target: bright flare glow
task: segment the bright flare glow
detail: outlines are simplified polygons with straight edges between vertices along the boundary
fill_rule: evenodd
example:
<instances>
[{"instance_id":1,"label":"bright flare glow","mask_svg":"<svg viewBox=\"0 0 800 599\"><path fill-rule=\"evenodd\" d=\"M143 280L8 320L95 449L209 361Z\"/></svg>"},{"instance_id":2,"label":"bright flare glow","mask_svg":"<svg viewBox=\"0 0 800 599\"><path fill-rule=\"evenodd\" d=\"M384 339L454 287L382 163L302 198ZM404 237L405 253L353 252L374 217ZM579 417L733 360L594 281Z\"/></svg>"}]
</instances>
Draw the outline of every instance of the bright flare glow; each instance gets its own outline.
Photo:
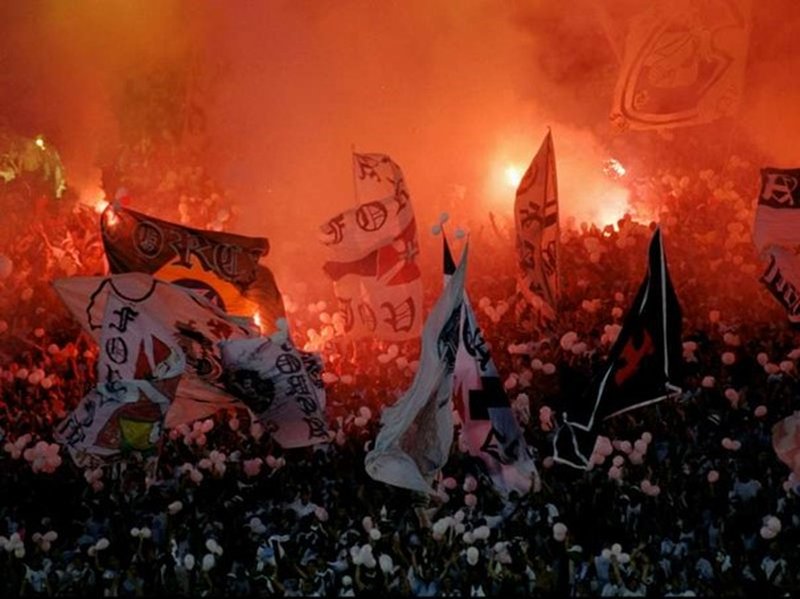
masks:
<instances>
[{"instance_id":1,"label":"bright flare glow","mask_svg":"<svg viewBox=\"0 0 800 599\"><path fill-rule=\"evenodd\" d=\"M600 192L596 195L599 199L591 219L592 222L601 227L612 225L616 226L618 221L624 217L626 213L630 212L629 197L629 191L623 188L612 188Z\"/></svg>"},{"instance_id":2,"label":"bright flare glow","mask_svg":"<svg viewBox=\"0 0 800 599\"><path fill-rule=\"evenodd\" d=\"M41 136L37 136L35 140L35 145L44 151L45 147L45 143L42 137Z\"/></svg>"},{"instance_id":3,"label":"bright flare glow","mask_svg":"<svg viewBox=\"0 0 800 599\"><path fill-rule=\"evenodd\" d=\"M104 199L105 198L100 198L95 202L94 209L98 214L102 214L107 207L109 206L109 202Z\"/></svg>"},{"instance_id":4,"label":"bright flare glow","mask_svg":"<svg viewBox=\"0 0 800 599\"><path fill-rule=\"evenodd\" d=\"M625 167L617 160L612 158L605 162L603 172L610 177L614 179L618 179L625 176L627 171Z\"/></svg>"},{"instance_id":5,"label":"bright flare glow","mask_svg":"<svg viewBox=\"0 0 800 599\"><path fill-rule=\"evenodd\" d=\"M258 327L260 335L264 333L263 332L262 319L260 313L257 309L254 314L253 319L254 324Z\"/></svg>"},{"instance_id":6,"label":"bright flare glow","mask_svg":"<svg viewBox=\"0 0 800 599\"><path fill-rule=\"evenodd\" d=\"M513 189L517 189L522 178L524 173L523 169L514 165L510 165L505 168L504 172L506 184Z\"/></svg>"}]
</instances>

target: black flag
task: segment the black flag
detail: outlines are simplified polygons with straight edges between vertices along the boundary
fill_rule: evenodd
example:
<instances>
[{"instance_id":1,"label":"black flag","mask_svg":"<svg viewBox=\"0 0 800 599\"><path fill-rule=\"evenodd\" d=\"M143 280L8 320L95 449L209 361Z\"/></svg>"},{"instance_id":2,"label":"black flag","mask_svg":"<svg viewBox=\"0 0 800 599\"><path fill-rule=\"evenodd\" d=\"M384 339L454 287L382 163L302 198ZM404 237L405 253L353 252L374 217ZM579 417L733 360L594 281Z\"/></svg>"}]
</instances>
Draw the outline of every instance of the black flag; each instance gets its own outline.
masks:
<instances>
[{"instance_id":1,"label":"black flag","mask_svg":"<svg viewBox=\"0 0 800 599\"><path fill-rule=\"evenodd\" d=\"M589 395L563 409L564 426L559 429L554 445L556 461L582 468L587 467L598 425L607 418L660 401L681 391L677 386L682 357L681 334L681 310L668 273L660 228L652 235L648 255L648 271L634 301L625 318L622 328L601 374L591 385ZM570 455L570 447L575 451Z\"/></svg>"}]
</instances>

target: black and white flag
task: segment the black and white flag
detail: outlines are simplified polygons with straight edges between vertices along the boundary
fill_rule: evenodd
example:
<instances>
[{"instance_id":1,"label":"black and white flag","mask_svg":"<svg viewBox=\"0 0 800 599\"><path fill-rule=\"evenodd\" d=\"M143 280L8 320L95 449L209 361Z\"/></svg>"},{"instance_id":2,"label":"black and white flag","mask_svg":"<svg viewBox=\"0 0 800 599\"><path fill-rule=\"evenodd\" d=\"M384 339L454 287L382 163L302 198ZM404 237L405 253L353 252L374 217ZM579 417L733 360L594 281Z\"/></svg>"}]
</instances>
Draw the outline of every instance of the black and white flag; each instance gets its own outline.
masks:
<instances>
[{"instance_id":1,"label":"black and white flag","mask_svg":"<svg viewBox=\"0 0 800 599\"><path fill-rule=\"evenodd\" d=\"M678 385L682 355L681 330L681 310L667 268L661 231L657 228L651 240L648 255L648 271L634 301L625 318L622 328L600 377L592 383L589 396L572 401L563 411L563 423L556 435L554 460L583 469L588 467L597 427L604 420L625 412L655 403L680 392Z\"/></svg>"}]
</instances>

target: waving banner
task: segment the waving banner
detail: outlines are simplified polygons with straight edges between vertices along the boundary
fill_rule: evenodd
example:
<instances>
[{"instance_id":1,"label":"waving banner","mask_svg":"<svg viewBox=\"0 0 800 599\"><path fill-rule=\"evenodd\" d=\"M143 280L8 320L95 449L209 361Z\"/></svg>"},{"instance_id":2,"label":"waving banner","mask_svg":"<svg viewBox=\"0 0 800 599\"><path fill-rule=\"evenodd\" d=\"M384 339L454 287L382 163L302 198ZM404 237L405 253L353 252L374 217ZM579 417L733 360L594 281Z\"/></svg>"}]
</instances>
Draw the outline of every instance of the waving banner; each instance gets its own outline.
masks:
<instances>
[{"instance_id":1,"label":"waving banner","mask_svg":"<svg viewBox=\"0 0 800 599\"><path fill-rule=\"evenodd\" d=\"M102 238L112 273L140 272L150 274L159 279L188 288L210 300L227 313L252 318L258 313L263 327L270 332L276 329L277 319L285 316L281 296L271 271L258 262L269 252L269 242L263 238L253 238L229 233L201 230L158 219L121 207L108 206L101 217Z\"/></svg>"},{"instance_id":2,"label":"waving banner","mask_svg":"<svg viewBox=\"0 0 800 599\"><path fill-rule=\"evenodd\" d=\"M453 383L456 408L463 422L463 432L470 455L481 457L496 488L504 495L513 490L523 494L529 492L534 478L538 475L532 456L521 429L515 417L487 344L465 291L461 318L459 346L456 357ZM446 282L455 272L456 268L446 237L443 232L444 270Z\"/></svg>"},{"instance_id":3,"label":"waving banner","mask_svg":"<svg viewBox=\"0 0 800 599\"><path fill-rule=\"evenodd\" d=\"M546 326L555 319L560 293L560 284L558 267L559 231L558 199L555 160L552 137L549 131L540 148L523 177L516 192L515 209L516 241L519 260L517 288L538 328ZM517 315L520 320L527 310L520 310L518 305Z\"/></svg>"},{"instance_id":4,"label":"waving banner","mask_svg":"<svg viewBox=\"0 0 800 599\"><path fill-rule=\"evenodd\" d=\"M280 445L285 448L301 447L330 441L324 415L325 395L322 379L322 362L319 355L298 351L285 333L280 332L269 338L263 338L234 340L221 343L227 388L247 405Z\"/></svg>"},{"instance_id":5,"label":"waving banner","mask_svg":"<svg viewBox=\"0 0 800 599\"><path fill-rule=\"evenodd\" d=\"M750 0L673 0L651 4L647 12L635 18L630 27L610 118L618 128L637 130L662 129L702 124L735 113L742 93L749 36Z\"/></svg>"},{"instance_id":6,"label":"waving banner","mask_svg":"<svg viewBox=\"0 0 800 599\"><path fill-rule=\"evenodd\" d=\"M800 324L800 261L795 250L800 243L800 169L763 168L761 172L761 182L753 232L753 241L758 250L768 259L768 263L760 280L785 309L790 322L796 325Z\"/></svg>"},{"instance_id":7,"label":"waving banner","mask_svg":"<svg viewBox=\"0 0 800 599\"><path fill-rule=\"evenodd\" d=\"M392 485L430 494L435 493L430 483L447 461L453 438L452 393L454 369L459 342L459 327L463 300L467 252L465 248L462 260L427 319L422 336L420 364L411 387L395 404L384 409L381 418L381 429L375 441L374 448L365 458L366 471L373 479Z\"/></svg>"},{"instance_id":8,"label":"waving banner","mask_svg":"<svg viewBox=\"0 0 800 599\"><path fill-rule=\"evenodd\" d=\"M419 337L422 325L422 294L421 275L417 262L418 248L416 222L401 170L388 156L380 154L354 154L354 170L359 206L335 216L321 227L322 241L330 250L330 258L322 268L333 282L339 310L344 315L345 333L356 337L369 336L387 340L405 340Z\"/></svg>"},{"instance_id":9,"label":"waving banner","mask_svg":"<svg viewBox=\"0 0 800 599\"><path fill-rule=\"evenodd\" d=\"M120 381L149 380L151 367L177 351L183 356L182 376L176 390L163 395L176 397L169 408L165 423L168 428L209 416L220 409L241 406L237 399L224 390L222 357L218 345L220 341L253 337L255 333L248 324L228 315L208 300L184 288L158 280L144 273L129 273L107 277L74 277L55 281L54 287L74 316L99 344L101 352L97 384L112 393Z\"/></svg>"}]
</instances>

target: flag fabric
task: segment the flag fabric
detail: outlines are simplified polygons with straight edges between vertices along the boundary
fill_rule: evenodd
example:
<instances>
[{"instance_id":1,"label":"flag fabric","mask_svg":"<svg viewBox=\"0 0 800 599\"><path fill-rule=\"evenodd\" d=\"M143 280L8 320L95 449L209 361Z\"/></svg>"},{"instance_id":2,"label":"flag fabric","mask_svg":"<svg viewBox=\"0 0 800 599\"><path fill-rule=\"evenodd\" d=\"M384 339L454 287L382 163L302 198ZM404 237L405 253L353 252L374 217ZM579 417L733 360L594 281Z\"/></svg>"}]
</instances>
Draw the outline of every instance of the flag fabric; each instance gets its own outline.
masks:
<instances>
[{"instance_id":1,"label":"flag fabric","mask_svg":"<svg viewBox=\"0 0 800 599\"><path fill-rule=\"evenodd\" d=\"M280 331L271 337L233 340L221 343L226 386L231 393L240 398L248 406L277 442L284 448L302 447L330 440L324 415L325 395L324 386L321 378L322 364L320 355L297 351L287 333Z\"/></svg>"},{"instance_id":2,"label":"flag fabric","mask_svg":"<svg viewBox=\"0 0 800 599\"><path fill-rule=\"evenodd\" d=\"M760 280L766 286L769 291L786 310L788 319L793 325L800 325L800 259L794 251L778 246L771 246L768 251L769 264Z\"/></svg>"},{"instance_id":3,"label":"flag fabric","mask_svg":"<svg viewBox=\"0 0 800 599\"><path fill-rule=\"evenodd\" d=\"M653 3L644 13L634 18L630 25L610 118L619 129L644 130L663 129L707 123L736 111L742 94L749 38L750 0L671 0Z\"/></svg>"},{"instance_id":4,"label":"flag fabric","mask_svg":"<svg viewBox=\"0 0 800 599\"><path fill-rule=\"evenodd\" d=\"M354 176L359 206L333 217L321 227L322 241L330 249L330 259L323 265L323 270L333 282L339 310L344 316L344 333L357 337L370 336L387 340L406 340L418 337L422 326L422 293L421 274L417 263L418 247L416 222L408 191L400 167L384 154L354 154Z\"/></svg>"},{"instance_id":5,"label":"flag fabric","mask_svg":"<svg viewBox=\"0 0 800 599\"><path fill-rule=\"evenodd\" d=\"M88 288L78 289L80 283L89 282L67 279L56 281L56 287L73 310L80 304L86 319L84 323L99 343L97 386L84 397L73 412L57 427L55 438L67 448L76 463L83 467L92 466L131 451L152 456L160 439L166 413L173 400L186 366L186 357L177 344L169 327L142 308L139 299L152 294L149 277L139 275L97 286L97 278L92 282L97 294L90 294ZM94 302L104 292L102 300Z\"/></svg>"},{"instance_id":6,"label":"flag fabric","mask_svg":"<svg viewBox=\"0 0 800 599\"><path fill-rule=\"evenodd\" d=\"M218 345L220 341L253 337L254 333L247 321L229 316L209 300L182 287L161 281L143 273L128 273L106 277L74 277L56 280L54 284L56 290L73 315L98 343L101 351L97 384L107 391L114 389L119 381L134 381L155 378L154 364L161 363L164 355L180 354L184 363L182 376L175 390L165 396L175 398L170 403L164 426L169 428L210 416L220 409L242 407L241 403L224 389L222 358Z\"/></svg>"},{"instance_id":7,"label":"flag fabric","mask_svg":"<svg viewBox=\"0 0 800 599\"><path fill-rule=\"evenodd\" d=\"M276 330L276 321L285 316L282 299L271 271L258 262L269 252L268 239L254 238L229 233L201 230L162 220L122 207L108 206L101 217L102 238L111 273L144 272L162 280L180 285L208 298L229 314L251 318L258 312L266 331Z\"/></svg>"},{"instance_id":8,"label":"flag fabric","mask_svg":"<svg viewBox=\"0 0 800 599\"><path fill-rule=\"evenodd\" d=\"M586 447L594 444L582 435L578 438L574 433L575 429L593 434L603 420L631 410L655 403L681 391L677 386L682 358L681 325L681 310L667 268L661 231L657 228L651 240L648 253L648 270L632 306L628 311L617 339L611 349L607 363L601 374L590 387L590 395L568 403L563 411L563 422L570 426L561 426L556 437L554 458L563 463L582 468L587 467L591 451L586 452ZM570 449L581 450L572 456L563 452Z\"/></svg>"},{"instance_id":9,"label":"flag fabric","mask_svg":"<svg viewBox=\"0 0 800 599\"><path fill-rule=\"evenodd\" d=\"M462 421L464 438L470 455L481 458L496 488L505 496L511 491L526 493L530 490L533 477L538 475L530 450L524 438L522 430L517 422L495 365L465 291L459 331L460 340L456 357L453 383L456 408ZM456 268L446 237L443 232L444 271L446 282L454 273Z\"/></svg>"},{"instance_id":10,"label":"flag fabric","mask_svg":"<svg viewBox=\"0 0 800 599\"><path fill-rule=\"evenodd\" d=\"M782 245L793 246L800 244L800 169L763 168L761 172L761 181L753 233L753 240L757 248L762 249L774 245Z\"/></svg>"},{"instance_id":11,"label":"flag fabric","mask_svg":"<svg viewBox=\"0 0 800 599\"><path fill-rule=\"evenodd\" d=\"M800 411L796 411L792 415L788 416L775 424L772 429L772 437L773 448L778 458L787 465L796 476L800 477Z\"/></svg>"},{"instance_id":12,"label":"flag fabric","mask_svg":"<svg viewBox=\"0 0 800 599\"><path fill-rule=\"evenodd\" d=\"M396 403L384 409L381 418L381 429L375 441L374 447L365 458L366 471L373 479L392 485L428 494L436 493L431 486L433 478L446 463L453 440L452 393L454 369L459 342L459 326L464 294L464 284L468 252L465 246L461 261L428 317L423 330L420 364L411 387Z\"/></svg>"},{"instance_id":13,"label":"flag fabric","mask_svg":"<svg viewBox=\"0 0 800 599\"><path fill-rule=\"evenodd\" d=\"M756 247L769 262L760 280L786 310L789 321L794 324L800 324L800 260L794 250L800 243L800 169L783 169L767 167L761 170L761 183L753 231L753 240Z\"/></svg>"},{"instance_id":14,"label":"flag fabric","mask_svg":"<svg viewBox=\"0 0 800 599\"><path fill-rule=\"evenodd\" d=\"M524 175L516 191L515 214L516 241L519 266L517 284L517 291L526 304L539 327L546 326L554 320L560 296L560 285L558 264L559 242L559 222L556 171L552 136L549 131L539 150ZM518 309L517 315L520 320L524 312Z\"/></svg>"}]
</instances>

